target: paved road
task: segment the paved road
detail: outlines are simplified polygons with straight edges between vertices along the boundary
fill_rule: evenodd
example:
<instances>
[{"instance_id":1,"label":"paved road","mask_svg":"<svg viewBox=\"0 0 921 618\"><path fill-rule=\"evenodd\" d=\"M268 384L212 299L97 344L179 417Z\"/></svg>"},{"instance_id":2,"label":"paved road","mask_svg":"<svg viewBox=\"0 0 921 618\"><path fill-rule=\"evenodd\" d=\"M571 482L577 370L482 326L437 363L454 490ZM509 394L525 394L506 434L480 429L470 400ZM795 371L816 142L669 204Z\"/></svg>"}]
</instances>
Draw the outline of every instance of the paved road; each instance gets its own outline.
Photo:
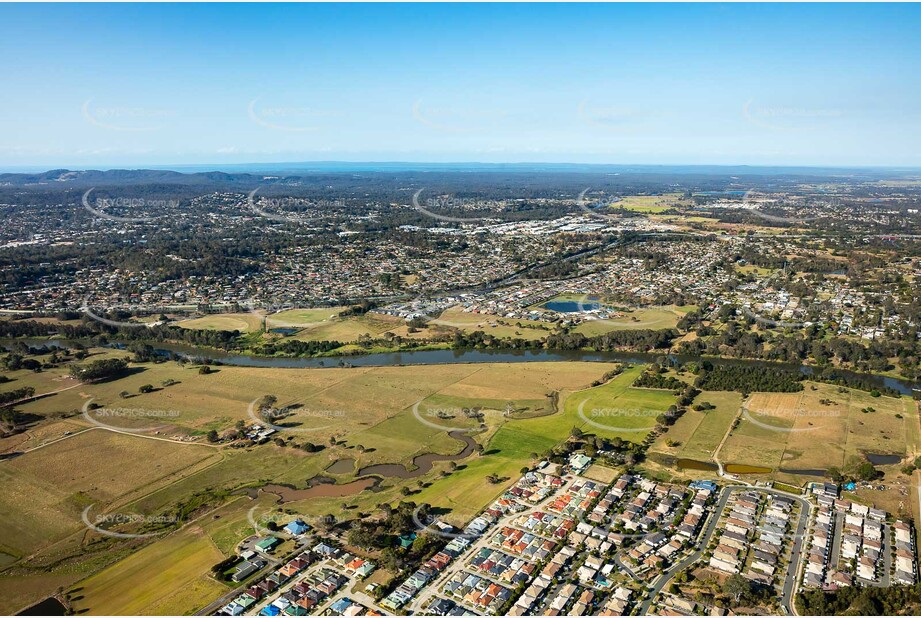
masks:
<instances>
[{"instance_id":1,"label":"paved road","mask_svg":"<svg viewBox=\"0 0 921 618\"><path fill-rule=\"evenodd\" d=\"M751 490L788 497L797 501L802 508L791 556L791 565L795 570L792 577L788 574L784 586L781 604L786 613L792 615L792 599L798 586L798 568L804 540L804 534L808 525L811 506L808 501L798 496L777 490L764 488L755 488L745 485L732 485L724 487L701 535L697 544L698 549L666 571L651 584L649 595L640 607L639 615L647 615L654 599L665 586L676 574L701 558L714 533L721 514L733 491Z\"/></svg>"},{"instance_id":2,"label":"paved road","mask_svg":"<svg viewBox=\"0 0 921 618\"><path fill-rule=\"evenodd\" d=\"M439 595L442 585L452 576L459 571L465 570L465 564L480 548L485 547L496 548L489 542L502 526L511 526L515 519L532 512L550 512L545 508L550 501L549 497L537 505L528 504L525 510L504 515L482 535L473 539L470 546L460 555L454 559L442 573L426 585L414 599L404 608L415 614L434 597ZM580 477L574 475L564 483L554 495L563 495ZM480 577L491 579L480 572L475 572ZM445 544L450 541L448 537Z\"/></svg>"},{"instance_id":3,"label":"paved road","mask_svg":"<svg viewBox=\"0 0 921 618\"><path fill-rule=\"evenodd\" d=\"M680 571L701 558L715 530L719 517L729 498L733 489L737 489L741 487L727 486L722 489L716 504L709 516L703 532L698 538L697 549L684 559L678 562L666 571L652 583L646 600L641 604L639 614L648 615L651 604L655 598L668 582ZM744 485L741 489L748 489Z\"/></svg>"},{"instance_id":4,"label":"paved road","mask_svg":"<svg viewBox=\"0 0 921 618\"><path fill-rule=\"evenodd\" d=\"M788 615L795 615L794 596L799 587L803 548L810 518L812 509L811 503L806 499L782 492L775 492L793 499L801 506L800 518L796 530L791 555L790 563L784 584L781 604L786 611Z\"/></svg>"}]
</instances>

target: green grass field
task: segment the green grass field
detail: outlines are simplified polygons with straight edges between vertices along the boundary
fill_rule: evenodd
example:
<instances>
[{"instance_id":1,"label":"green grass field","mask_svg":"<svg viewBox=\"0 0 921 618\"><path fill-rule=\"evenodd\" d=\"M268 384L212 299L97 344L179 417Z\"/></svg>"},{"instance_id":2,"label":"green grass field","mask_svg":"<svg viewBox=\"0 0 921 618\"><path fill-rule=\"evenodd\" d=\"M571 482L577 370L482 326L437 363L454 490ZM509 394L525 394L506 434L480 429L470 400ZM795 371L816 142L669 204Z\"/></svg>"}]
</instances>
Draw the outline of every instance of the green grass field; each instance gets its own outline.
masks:
<instances>
[{"instance_id":1,"label":"green grass field","mask_svg":"<svg viewBox=\"0 0 921 618\"><path fill-rule=\"evenodd\" d=\"M552 431L557 432L576 426L589 433L594 433L603 437L619 437L626 441L641 442L656 423L656 417L675 403L675 397L670 391L654 389L636 388L631 386L644 369L638 366L626 370L604 385L573 394L565 401L565 414L538 420L534 422L553 426ZM568 428L563 426L567 423L571 423Z\"/></svg>"},{"instance_id":2,"label":"green grass field","mask_svg":"<svg viewBox=\"0 0 921 618\"><path fill-rule=\"evenodd\" d=\"M224 559L224 555L198 526L190 526L146 547L82 582L73 597L81 597L72 603L78 613L97 615L178 615L190 614L230 589L209 575L210 567Z\"/></svg>"},{"instance_id":3,"label":"green grass field","mask_svg":"<svg viewBox=\"0 0 921 618\"><path fill-rule=\"evenodd\" d=\"M682 316L695 307L689 307L666 306L659 307L638 308L627 313L623 317L609 318L602 320L589 320L579 325L575 331L588 336L593 336L616 330L627 330L648 329L657 330L675 327Z\"/></svg>"}]
</instances>

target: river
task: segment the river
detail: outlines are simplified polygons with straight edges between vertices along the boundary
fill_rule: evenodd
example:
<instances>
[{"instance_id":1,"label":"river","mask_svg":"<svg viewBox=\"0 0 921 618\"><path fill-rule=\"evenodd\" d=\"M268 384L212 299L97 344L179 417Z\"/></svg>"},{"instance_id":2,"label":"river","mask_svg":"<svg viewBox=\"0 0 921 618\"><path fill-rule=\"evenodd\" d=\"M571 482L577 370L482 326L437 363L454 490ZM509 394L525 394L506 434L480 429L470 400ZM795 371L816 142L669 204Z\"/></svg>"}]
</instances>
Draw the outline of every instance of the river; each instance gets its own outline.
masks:
<instances>
[{"instance_id":1,"label":"river","mask_svg":"<svg viewBox=\"0 0 921 618\"><path fill-rule=\"evenodd\" d=\"M199 348L184 344L156 343L157 352L175 354L193 359L204 360L233 366L275 368L305 368L403 366L473 363L564 362L624 362L644 364L665 356L681 363L708 361L714 365L761 366L767 370L776 369L797 370L807 376L812 375L814 368L810 366L756 360L701 357L658 353L616 352L596 352L580 350L522 350L454 349L377 353L331 357L292 358L288 357L265 357L228 352L209 348ZM860 378L878 388L890 388L904 395L911 395L918 385L902 379L838 369L837 372L844 376ZM38 347L44 345L67 345L66 340L20 339L31 346ZM1 345L9 345L13 340L4 340Z\"/></svg>"}]
</instances>

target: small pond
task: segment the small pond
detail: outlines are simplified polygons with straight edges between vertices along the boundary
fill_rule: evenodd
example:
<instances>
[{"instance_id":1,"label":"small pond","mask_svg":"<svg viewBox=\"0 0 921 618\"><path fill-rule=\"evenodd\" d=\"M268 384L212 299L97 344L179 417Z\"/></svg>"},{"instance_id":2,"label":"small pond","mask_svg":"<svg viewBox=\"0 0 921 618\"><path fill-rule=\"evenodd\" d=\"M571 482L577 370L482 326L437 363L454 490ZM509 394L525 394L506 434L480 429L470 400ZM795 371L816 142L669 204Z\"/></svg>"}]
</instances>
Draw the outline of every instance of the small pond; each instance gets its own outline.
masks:
<instances>
[{"instance_id":1,"label":"small pond","mask_svg":"<svg viewBox=\"0 0 921 618\"><path fill-rule=\"evenodd\" d=\"M333 474L348 474L354 471L355 460L350 458L344 458L336 461L328 467L326 468L326 472Z\"/></svg>"},{"instance_id":2,"label":"small pond","mask_svg":"<svg viewBox=\"0 0 921 618\"><path fill-rule=\"evenodd\" d=\"M899 455L889 454L865 453L865 457L874 465L892 465L899 464L903 458Z\"/></svg>"}]
</instances>

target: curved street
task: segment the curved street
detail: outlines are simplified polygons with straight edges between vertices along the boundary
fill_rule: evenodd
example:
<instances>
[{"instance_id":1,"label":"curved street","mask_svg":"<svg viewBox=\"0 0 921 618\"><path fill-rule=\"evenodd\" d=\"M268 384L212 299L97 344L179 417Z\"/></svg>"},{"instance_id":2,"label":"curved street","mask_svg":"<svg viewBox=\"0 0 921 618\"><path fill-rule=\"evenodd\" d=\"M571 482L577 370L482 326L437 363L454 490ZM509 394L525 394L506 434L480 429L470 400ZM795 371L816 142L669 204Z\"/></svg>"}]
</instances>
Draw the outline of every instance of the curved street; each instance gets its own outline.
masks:
<instances>
[{"instance_id":1,"label":"curved street","mask_svg":"<svg viewBox=\"0 0 921 618\"><path fill-rule=\"evenodd\" d=\"M796 501L801 506L801 513L793 539L793 546L789 568L795 569L793 574L787 573L784 582L781 605L786 615L794 615L793 598L798 587L799 564L802 554L802 548L812 507L809 501L800 496L774 489L755 487L744 485L731 485L722 488L716 505L710 514L703 532L698 539L695 551L662 573L650 586L647 598L640 604L639 615L647 615L655 598L675 575L700 559L704 553L715 531L722 512L733 491L750 490L787 497Z\"/></svg>"}]
</instances>

